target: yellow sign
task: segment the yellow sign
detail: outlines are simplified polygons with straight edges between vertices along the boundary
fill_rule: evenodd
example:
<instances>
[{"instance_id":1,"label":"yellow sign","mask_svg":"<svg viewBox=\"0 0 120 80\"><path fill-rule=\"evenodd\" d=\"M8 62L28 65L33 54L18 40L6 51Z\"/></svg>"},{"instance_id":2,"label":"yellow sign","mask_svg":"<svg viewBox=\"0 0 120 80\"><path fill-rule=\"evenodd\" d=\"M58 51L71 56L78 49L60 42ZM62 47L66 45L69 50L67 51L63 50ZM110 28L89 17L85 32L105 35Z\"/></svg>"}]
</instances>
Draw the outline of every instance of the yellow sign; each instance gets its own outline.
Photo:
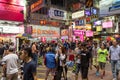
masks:
<instances>
[{"instance_id":1,"label":"yellow sign","mask_svg":"<svg viewBox=\"0 0 120 80\"><path fill-rule=\"evenodd\" d=\"M85 25L86 29L87 30L91 30L91 24L87 24Z\"/></svg>"},{"instance_id":2,"label":"yellow sign","mask_svg":"<svg viewBox=\"0 0 120 80\"><path fill-rule=\"evenodd\" d=\"M102 31L102 26L96 26L96 31L99 31L97 32Z\"/></svg>"}]
</instances>

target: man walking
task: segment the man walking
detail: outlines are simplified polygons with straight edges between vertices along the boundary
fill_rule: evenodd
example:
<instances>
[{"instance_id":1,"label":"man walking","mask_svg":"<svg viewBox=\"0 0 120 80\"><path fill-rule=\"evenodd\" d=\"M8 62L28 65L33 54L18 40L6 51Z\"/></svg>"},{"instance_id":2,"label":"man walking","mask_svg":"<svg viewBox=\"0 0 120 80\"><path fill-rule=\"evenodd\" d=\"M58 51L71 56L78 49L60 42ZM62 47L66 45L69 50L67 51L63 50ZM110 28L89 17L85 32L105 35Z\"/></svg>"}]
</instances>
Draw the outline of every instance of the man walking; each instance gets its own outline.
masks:
<instances>
[{"instance_id":1,"label":"man walking","mask_svg":"<svg viewBox=\"0 0 120 80\"><path fill-rule=\"evenodd\" d=\"M18 78L18 63L17 65L18 61L18 56L17 55L13 53L13 49L9 47L8 47L4 50L6 50L6 56L3 57L2 61L3 65L2 63L3 67L3 70L5 70L7 75L7 80L17 80Z\"/></svg>"},{"instance_id":2,"label":"man walking","mask_svg":"<svg viewBox=\"0 0 120 80\"><path fill-rule=\"evenodd\" d=\"M113 80L118 80L118 75L119 73L117 69L116 68L117 62L120 58L120 46L118 44L117 46L117 41L115 40L114 39L113 44L109 49L109 56L111 61L111 65L113 77Z\"/></svg>"}]
</instances>

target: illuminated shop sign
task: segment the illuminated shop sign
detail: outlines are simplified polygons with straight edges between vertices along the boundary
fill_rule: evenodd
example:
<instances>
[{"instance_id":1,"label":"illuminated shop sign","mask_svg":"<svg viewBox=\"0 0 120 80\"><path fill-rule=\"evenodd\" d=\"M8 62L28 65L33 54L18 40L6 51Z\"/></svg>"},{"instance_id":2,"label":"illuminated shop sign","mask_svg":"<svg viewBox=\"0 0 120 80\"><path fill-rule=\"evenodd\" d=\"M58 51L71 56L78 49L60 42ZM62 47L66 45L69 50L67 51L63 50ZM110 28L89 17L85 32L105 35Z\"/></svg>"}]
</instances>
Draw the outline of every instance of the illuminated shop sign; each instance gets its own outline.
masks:
<instances>
[{"instance_id":1,"label":"illuminated shop sign","mask_svg":"<svg viewBox=\"0 0 120 80\"><path fill-rule=\"evenodd\" d=\"M85 15L85 11L83 9L82 11L78 11L73 13L72 15L72 19L81 18L79 17L84 17Z\"/></svg>"},{"instance_id":2,"label":"illuminated shop sign","mask_svg":"<svg viewBox=\"0 0 120 80\"><path fill-rule=\"evenodd\" d=\"M24 33L24 27L20 27L12 26L6 26L0 25L0 28L2 28L2 33L14 33L12 34L20 33Z\"/></svg>"},{"instance_id":3,"label":"illuminated shop sign","mask_svg":"<svg viewBox=\"0 0 120 80\"><path fill-rule=\"evenodd\" d=\"M18 4L18 6L14 5L12 5L5 3L0 3L0 20L4 20L15 21L23 22L24 18L24 15L20 12L23 11L24 6L23 8L23 6L19 6Z\"/></svg>"},{"instance_id":4,"label":"illuminated shop sign","mask_svg":"<svg viewBox=\"0 0 120 80\"><path fill-rule=\"evenodd\" d=\"M89 8L85 10L85 13L86 17L91 16L91 12L90 8Z\"/></svg>"},{"instance_id":5,"label":"illuminated shop sign","mask_svg":"<svg viewBox=\"0 0 120 80\"><path fill-rule=\"evenodd\" d=\"M75 20L75 25L78 26L84 25L84 20L77 20L76 22Z\"/></svg>"},{"instance_id":6,"label":"illuminated shop sign","mask_svg":"<svg viewBox=\"0 0 120 80\"><path fill-rule=\"evenodd\" d=\"M50 8L49 13L49 17L52 18L56 19L65 20L67 15L67 12L66 11L54 8Z\"/></svg>"},{"instance_id":7,"label":"illuminated shop sign","mask_svg":"<svg viewBox=\"0 0 120 80\"><path fill-rule=\"evenodd\" d=\"M106 21L108 22L103 22L102 25L103 28L112 28L113 26L113 22L111 21Z\"/></svg>"},{"instance_id":8,"label":"illuminated shop sign","mask_svg":"<svg viewBox=\"0 0 120 80\"><path fill-rule=\"evenodd\" d=\"M98 10L97 9L92 7L91 10L91 14L93 15L97 15L98 14Z\"/></svg>"},{"instance_id":9,"label":"illuminated shop sign","mask_svg":"<svg viewBox=\"0 0 120 80\"><path fill-rule=\"evenodd\" d=\"M94 24L94 26L97 26L102 25L102 21L98 20L100 21L95 21Z\"/></svg>"},{"instance_id":10,"label":"illuminated shop sign","mask_svg":"<svg viewBox=\"0 0 120 80\"><path fill-rule=\"evenodd\" d=\"M32 36L47 36L51 37L58 36L59 38L60 34L60 28L53 27L43 26L36 25L32 25Z\"/></svg>"},{"instance_id":11,"label":"illuminated shop sign","mask_svg":"<svg viewBox=\"0 0 120 80\"><path fill-rule=\"evenodd\" d=\"M32 4L31 7L31 12L34 12L38 10L44 6L44 0L38 0L38 1Z\"/></svg>"}]
</instances>

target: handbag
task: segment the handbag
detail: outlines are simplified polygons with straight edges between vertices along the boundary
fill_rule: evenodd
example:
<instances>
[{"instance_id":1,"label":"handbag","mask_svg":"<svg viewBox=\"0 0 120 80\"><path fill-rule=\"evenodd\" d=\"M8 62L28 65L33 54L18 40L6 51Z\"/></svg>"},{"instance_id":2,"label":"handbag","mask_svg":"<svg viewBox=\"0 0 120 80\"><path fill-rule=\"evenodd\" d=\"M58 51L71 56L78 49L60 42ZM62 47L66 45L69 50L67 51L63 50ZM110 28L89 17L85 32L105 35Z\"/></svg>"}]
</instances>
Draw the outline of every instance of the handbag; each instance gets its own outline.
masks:
<instances>
[{"instance_id":1,"label":"handbag","mask_svg":"<svg viewBox=\"0 0 120 80\"><path fill-rule=\"evenodd\" d=\"M120 72L120 60L118 60L117 63L116 67L118 71L119 70Z\"/></svg>"}]
</instances>

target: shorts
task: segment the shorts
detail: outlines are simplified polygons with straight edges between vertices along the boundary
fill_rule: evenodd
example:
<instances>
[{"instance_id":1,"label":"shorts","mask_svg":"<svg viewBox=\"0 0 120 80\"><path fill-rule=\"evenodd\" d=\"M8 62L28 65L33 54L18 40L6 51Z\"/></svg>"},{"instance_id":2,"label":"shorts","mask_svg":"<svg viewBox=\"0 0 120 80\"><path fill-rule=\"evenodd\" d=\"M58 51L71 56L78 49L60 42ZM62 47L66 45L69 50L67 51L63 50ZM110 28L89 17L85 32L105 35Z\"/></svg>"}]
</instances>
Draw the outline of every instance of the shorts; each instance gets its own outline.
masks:
<instances>
[{"instance_id":1,"label":"shorts","mask_svg":"<svg viewBox=\"0 0 120 80\"><path fill-rule=\"evenodd\" d=\"M47 68L46 72L46 76L50 75L49 74L50 72L52 76L55 76L56 68Z\"/></svg>"},{"instance_id":2,"label":"shorts","mask_svg":"<svg viewBox=\"0 0 120 80\"><path fill-rule=\"evenodd\" d=\"M99 62L99 65L100 69L105 69L105 64L107 63Z\"/></svg>"},{"instance_id":3,"label":"shorts","mask_svg":"<svg viewBox=\"0 0 120 80\"><path fill-rule=\"evenodd\" d=\"M99 65L97 59L98 58L93 58L93 66L98 66Z\"/></svg>"}]
</instances>

